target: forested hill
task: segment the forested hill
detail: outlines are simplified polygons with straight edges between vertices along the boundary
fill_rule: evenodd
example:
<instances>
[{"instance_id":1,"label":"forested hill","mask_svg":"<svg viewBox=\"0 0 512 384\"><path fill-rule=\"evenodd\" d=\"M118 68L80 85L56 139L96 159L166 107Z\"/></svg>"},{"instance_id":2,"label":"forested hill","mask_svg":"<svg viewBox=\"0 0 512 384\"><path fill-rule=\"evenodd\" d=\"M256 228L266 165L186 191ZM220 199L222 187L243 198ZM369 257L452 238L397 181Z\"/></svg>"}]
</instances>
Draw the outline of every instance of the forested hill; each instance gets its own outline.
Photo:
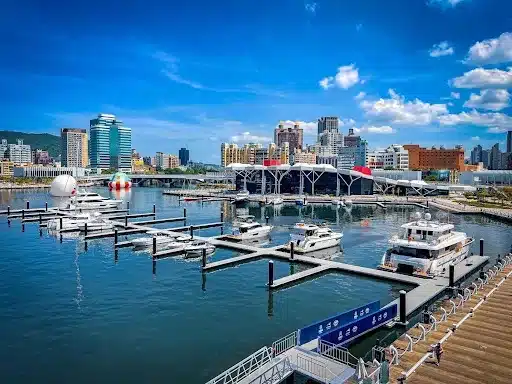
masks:
<instances>
[{"instance_id":1,"label":"forested hill","mask_svg":"<svg viewBox=\"0 0 512 384\"><path fill-rule=\"evenodd\" d=\"M28 133L12 131L0 131L0 139L7 139L9 144L16 143L16 139L22 139L24 143L30 145L32 150L37 149L47 150L52 157L55 158L59 155L61 151L60 146L60 137L50 134L44 133L40 134L32 133Z\"/></svg>"}]
</instances>

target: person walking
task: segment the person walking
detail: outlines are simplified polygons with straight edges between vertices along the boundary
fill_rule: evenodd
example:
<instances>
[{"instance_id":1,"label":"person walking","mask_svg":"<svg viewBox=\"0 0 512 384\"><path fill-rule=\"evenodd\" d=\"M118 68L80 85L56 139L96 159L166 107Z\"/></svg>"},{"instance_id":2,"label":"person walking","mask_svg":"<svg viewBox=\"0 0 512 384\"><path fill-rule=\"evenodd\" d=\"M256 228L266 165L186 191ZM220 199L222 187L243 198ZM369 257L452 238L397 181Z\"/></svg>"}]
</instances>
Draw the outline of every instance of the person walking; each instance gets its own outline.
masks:
<instances>
[{"instance_id":1,"label":"person walking","mask_svg":"<svg viewBox=\"0 0 512 384\"><path fill-rule=\"evenodd\" d=\"M436 365L440 367L440 363L441 357L444 351L443 350L441 343L437 343L435 347L434 348L434 356L436 359L437 360Z\"/></svg>"}]
</instances>

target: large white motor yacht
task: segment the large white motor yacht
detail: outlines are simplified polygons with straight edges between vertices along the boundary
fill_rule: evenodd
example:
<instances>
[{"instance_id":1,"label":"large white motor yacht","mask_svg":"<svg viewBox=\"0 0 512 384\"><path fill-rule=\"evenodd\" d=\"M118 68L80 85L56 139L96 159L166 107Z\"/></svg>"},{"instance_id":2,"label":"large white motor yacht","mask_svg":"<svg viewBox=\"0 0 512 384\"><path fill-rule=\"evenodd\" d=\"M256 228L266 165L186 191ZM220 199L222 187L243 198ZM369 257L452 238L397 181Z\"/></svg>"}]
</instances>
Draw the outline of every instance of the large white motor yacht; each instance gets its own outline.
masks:
<instances>
[{"instance_id":1,"label":"large white motor yacht","mask_svg":"<svg viewBox=\"0 0 512 384\"><path fill-rule=\"evenodd\" d=\"M458 263L467 257L470 245L475 240L467 236L466 233L454 231L454 225L431 220L431 215L427 212L423 219L418 211L415 221L402 225L400 233L391 237L389 241L392 247L385 252L379 269L397 272L407 273L422 277L433 277L439 275L448 270L448 265Z\"/></svg>"},{"instance_id":2,"label":"large white motor yacht","mask_svg":"<svg viewBox=\"0 0 512 384\"><path fill-rule=\"evenodd\" d=\"M168 244L175 241L176 236L169 236L157 231L148 231L147 234L152 235L156 238L157 247L159 248ZM153 244L153 237L143 237L132 240L132 244L134 248L139 249L150 248Z\"/></svg>"},{"instance_id":3,"label":"large white motor yacht","mask_svg":"<svg viewBox=\"0 0 512 384\"><path fill-rule=\"evenodd\" d=\"M303 253L310 252L333 247L340 245L340 241L343 237L343 233L335 232L326 226L320 226L312 224L307 224L302 222L296 224L294 228L294 233L291 234L291 240L285 248L290 249L290 244L294 242L294 250L299 253Z\"/></svg>"},{"instance_id":4,"label":"large white motor yacht","mask_svg":"<svg viewBox=\"0 0 512 384\"><path fill-rule=\"evenodd\" d=\"M284 202L283 198L279 196L277 196L273 197L267 198L267 205L272 205L274 206L283 204Z\"/></svg>"},{"instance_id":5,"label":"large white motor yacht","mask_svg":"<svg viewBox=\"0 0 512 384\"><path fill-rule=\"evenodd\" d=\"M50 230L73 229L78 229L78 224L87 222L91 220L91 215L87 213L79 214L71 216L64 217L60 218L55 218L47 221L47 228ZM62 223L62 229L61 226L61 221Z\"/></svg>"},{"instance_id":6,"label":"large white motor yacht","mask_svg":"<svg viewBox=\"0 0 512 384\"><path fill-rule=\"evenodd\" d=\"M236 194L233 202L236 203L242 203L248 201L250 195L248 191L242 191L237 194Z\"/></svg>"},{"instance_id":7,"label":"large white motor yacht","mask_svg":"<svg viewBox=\"0 0 512 384\"><path fill-rule=\"evenodd\" d=\"M202 255L203 249L207 256L215 252L216 247L212 244L205 240L193 240L184 246L185 258L192 257L197 257Z\"/></svg>"},{"instance_id":8,"label":"large white motor yacht","mask_svg":"<svg viewBox=\"0 0 512 384\"><path fill-rule=\"evenodd\" d=\"M238 223L236 227L233 228L233 233L231 237L236 239L243 240L247 240L265 237L269 235L273 228L273 226L267 225L263 225L257 222L251 221L242 222Z\"/></svg>"}]
</instances>

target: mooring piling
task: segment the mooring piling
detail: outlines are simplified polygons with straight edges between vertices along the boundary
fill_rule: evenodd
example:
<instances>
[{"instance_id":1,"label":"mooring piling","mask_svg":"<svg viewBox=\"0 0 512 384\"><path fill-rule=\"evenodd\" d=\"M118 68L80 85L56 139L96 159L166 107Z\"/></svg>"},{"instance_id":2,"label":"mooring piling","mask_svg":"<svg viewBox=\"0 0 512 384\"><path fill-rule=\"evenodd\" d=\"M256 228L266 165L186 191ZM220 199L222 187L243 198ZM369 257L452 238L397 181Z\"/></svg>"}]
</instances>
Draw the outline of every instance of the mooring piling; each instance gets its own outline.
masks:
<instances>
[{"instance_id":1,"label":"mooring piling","mask_svg":"<svg viewBox=\"0 0 512 384\"><path fill-rule=\"evenodd\" d=\"M404 290L402 290L399 292L400 296L399 300L400 306L400 316L399 314L400 323L404 325L406 324L407 318L406 313L407 315L406 306L406 291Z\"/></svg>"},{"instance_id":2,"label":"mooring piling","mask_svg":"<svg viewBox=\"0 0 512 384\"><path fill-rule=\"evenodd\" d=\"M203 248L202 251L202 267L204 268L206 265L206 249Z\"/></svg>"},{"instance_id":3,"label":"mooring piling","mask_svg":"<svg viewBox=\"0 0 512 384\"><path fill-rule=\"evenodd\" d=\"M290 259L293 260L294 258L294 243L292 240L290 243Z\"/></svg>"},{"instance_id":4,"label":"mooring piling","mask_svg":"<svg viewBox=\"0 0 512 384\"><path fill-rule=\"evenodd\" d=\"M484 239L481 238L480 241L480 253L479 251L480 256L483 256L484 254Z\"/></svg>"},{"instance_id":5,"label":"mooring piling","mask_svg":"<svg viewBox=\"0 0 512 384\"><path fill-rule=\"evenodd\" d=\"M269 290L271 286L272 287L274 279L274 263L271 259L268 263L268 284Z\"/></svg>"}]
</instances>

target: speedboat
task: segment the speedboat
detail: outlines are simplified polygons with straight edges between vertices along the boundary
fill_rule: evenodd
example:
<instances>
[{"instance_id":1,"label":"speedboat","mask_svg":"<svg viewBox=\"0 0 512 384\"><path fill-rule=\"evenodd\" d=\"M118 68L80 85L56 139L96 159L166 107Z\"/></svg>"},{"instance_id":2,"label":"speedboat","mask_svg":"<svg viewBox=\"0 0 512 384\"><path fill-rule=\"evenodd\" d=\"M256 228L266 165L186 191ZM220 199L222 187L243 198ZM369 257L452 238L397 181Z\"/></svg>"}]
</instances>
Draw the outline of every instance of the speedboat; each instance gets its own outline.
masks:
<instances>
[{"instance_id":1,"label":"speedboat","mask_svg":"<svg viewBox=\"0 0 512 384\"><path fill-rule=\"evenodd\" d=\"M207 241L203 240L195 240L190 242L184 246L185 257L194 257L201 256L204 250L206 253L206 255L212 254L215 250L215 246Z\"/></svg>"},{"instance_id":2,"label":"speedboat","mask_svg":"<svg viewBox=\"0 0 512 384\"><path fill-rule=\"evenodd\" d=\"M132 240L132 244L134 248L138 249L149 248L153 246L153 238L156 238L156 243L157 247L161 247L166 245L171 242L175 241L175 237L170 236L155 232L155 237L145 237L139 238ZM151 231L146 234L152 234Z\"/></svg>"},{"instance_id":3,"label":"speedboat","mask_svg":"<svg viewBox=\"0 0 512 384\"><path fill-rule=\"evenodd\" d=\"M278 197L273 197L268 199L267 201L267 205L272 205L274 206L283 204L284 201L282 197L276 196Z\"/></svg>"},{"instance_id":4,"label":"speedboat","mask_svg":"<svg viewBox=\"0 0 512 384\"><path fill-rule=\"evenodd\" d=\"M264 237L268 236L273 228L273 226L263 225L257 222L249 221L251 222L244 222L237 224L239 225L233 228L233 232L231 238L242 240L247 240Z\"/></svg>"},{"instance_id":5,"label":"speedboat","mask_svg":"<svg viewBox=\"0 0 512 384\"><path fill-rule=\"evenodd\" d=\"M340 241L343 237L343 233L335 232L326 226L320 226L312 224L307 224L302 222L296 224L294 227L294 233L290 234L291 240L286 246L287 250L291 248L291 243L294 242L294 250L299 253L305 253L338 246L340 245Z\"/></svg>"},{"instance_id":6,"label":"speedboat","mask_svg":"<svg viewBox=\"0 0 512 384\"><path fill-rule=\"evenodd\" d=\"M87 223L87 230L90 231L98 231L111 229L114 227L113 223L106 219L99 217L83 222L78 223L78 227L81 231L85 231L85 227Z\"/></svg>"},{"instance_id":7,"label":"speedboat","mask_svg":"<svg viewBox=\"0 0 512 384\"><path fill-rule=\"evenodd\" d=\"M431 220L431 215L427 212L422 219L421 213L417 212L415 221L402 225L400 233L391 237L390 241L391 247L384 253L379 269L410 274L421 277L434 277L444 273L450 264L457 264L467 257L470 246L474 240L463 232L454 232L454 225Z\"/></svg>"},{"instance_id":8,"label":"speedboat","mask_svg":"<svg viewBox=\"0 0 512 384\"><path fill-rule=\"evenodd\" d=\"M332 205L339 207L346 207L346 205L344 201L340 200L333 200L332 203Z\"/></svg>"},{"instance_id":9,"label":"speedboat","mask_svg":"<svg viewBox=\"0 0 512 384\"><path fill-rule=\"evenodd\" d=\"M84 190L82 191L78 191L73 197L74 200L79 203L84 202L88 202L93 201L97 202L102 201L109 200L109 198L104 197L94 192L89 192Z\"/></svg>"},{"instance_id":10,"label":"speedboat","mask_svg":"<svg viewBox=\"0 0 512 384\"><path fill-rule=\"evenodd\" d=\"M79 214L67 217L62 217L62 229L61 226L61 218L55 218L47 221L47 228L50 230L73 229L78 229L78 224L84 222L91 221L91 215L86 213L87 214Z\"/></svg>"},{"instance_id":11,"label":"speedboat","mask_svg":"<svg viewBox=\"0 0 512 384\"><path fill-rule=\"evenodd\" d=\"M250 199L249 198L250 195L248 191L242 191L235 195L235 197L233 203L241 203L246 202Z\"/></svg>"},{"instance_id":12,"label":"speedboat","mask_svg":"<svg viewBox=\"0 0 512 384\"><path fill-rule=\"evenodd\" d=\"M69 203L65 210L71 211L74 210L78 211L81 210L86 210L109 209L113 209L118 208L118 206L124 202L121 200L105 200L103 201L99 201L77 202L73 201Z\"/></svg>"},{"instance_id":13,"label":"speedboat","mask_svg":"<svg viewBox=\"0 0 512 384\"><path fill-rule=\"evenodd\" d=\"M233 222L233 227L237 227L242 223L254 222L255 216L253 215L245 214L243 215L238 215Z\"/></svg>"}]
</instances>

